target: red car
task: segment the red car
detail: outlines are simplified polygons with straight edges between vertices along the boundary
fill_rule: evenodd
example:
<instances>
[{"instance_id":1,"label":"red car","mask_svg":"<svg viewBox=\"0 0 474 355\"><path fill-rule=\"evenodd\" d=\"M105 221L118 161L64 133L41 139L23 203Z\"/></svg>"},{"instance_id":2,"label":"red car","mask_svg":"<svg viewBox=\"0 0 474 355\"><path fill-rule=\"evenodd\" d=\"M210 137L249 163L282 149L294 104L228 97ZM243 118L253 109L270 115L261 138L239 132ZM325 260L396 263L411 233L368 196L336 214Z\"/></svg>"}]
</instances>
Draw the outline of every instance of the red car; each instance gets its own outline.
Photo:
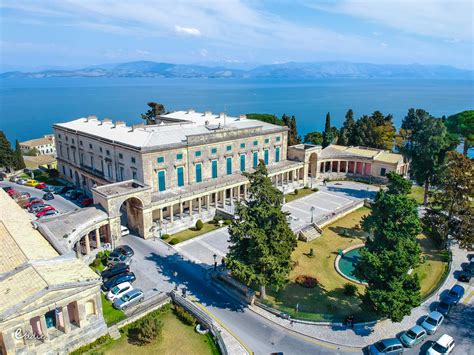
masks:
<instances>
[{"instance_id":1,"label":"red car","mask_svg":"<svg viewBox=\"0 0 474 355\"><path fill-rule=\"evenodd\" d=\"M43 182L38 183L35 187L37 189L43 189L47 187L47 185Z\"/></svg>"},{"instance_id":2,"label":"red car","mask_svg":"<svg viewBox=\"0 0 474 355\"><path fill-rule=\"evenodd\" d=\"M91 206L93 203L93 199L87 197L82 199L81 199L79 203L83 207Z\"/></svg>"},{"instance_id":3,"label":"red car","mask_svg":"<svg viewBox=\"0 0 474 355\"><path fill-rule=\"evenodd\" d=\"M47 213L46 212L50 211L54 211L56 209L52 206L47 206L45 207L40 211L36 213L36 217L38 217L38 218L43 216Z\"/></svg>"},{"instance_id":4,"label":"red car","mask_svg":"<svg viewBox=\"0 0 474 355\"><path fill-rule=\"evenodd\" d=\"M10 197L12 197L17 194L19 193L15 190L16 189L10 188L7 192Z\"/></svg>"},{"instance_id":5,"label":"red car","mask_svg":"<svg viewBox=\"0 0 474 355\"><path fill-rule=\"evenodd\" d=\"M40 203L44 203L45 202L41 199L35 197L31 197L33 198L30 198L28 202L22 207L26 208L30 208L32 205Z\"/></svg>"}]
</instances>

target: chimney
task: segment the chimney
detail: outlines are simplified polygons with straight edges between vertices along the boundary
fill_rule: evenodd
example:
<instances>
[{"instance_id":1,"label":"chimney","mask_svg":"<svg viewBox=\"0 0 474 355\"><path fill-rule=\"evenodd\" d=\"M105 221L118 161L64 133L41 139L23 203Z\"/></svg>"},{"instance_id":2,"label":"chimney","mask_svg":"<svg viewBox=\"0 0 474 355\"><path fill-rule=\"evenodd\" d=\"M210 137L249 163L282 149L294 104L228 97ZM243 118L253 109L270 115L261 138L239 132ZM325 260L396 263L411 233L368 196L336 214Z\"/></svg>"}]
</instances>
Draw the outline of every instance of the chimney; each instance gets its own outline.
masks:
<instances>
[{"instance_id":1,"label":"chimney","mask_svg":"<svg viewBox=\"0 0 474 355\"><path fill-rule=\"evenodd\" d=\"M136 130L141 128L145 128L145 127L144 123L140 123L142 124L138 124L132 125L132 129L131 132L135 131Z\"/></svg>"},{"instance_id":2,"label":"chimney","mask_svg":"<svg viewBox=\"0 0 474 355\"><path fill-rule=\"evenodd\" d=\"M205 116L211 116L212 114L212 112L210 111L205 111L204 117Z\"/></svg>"},{"instance_id":3,"label":"chimney","mask_svg":"<svg viewBox=\"0 0 474 355\"><path fill-rule=\"evenodd\" d=\"M219 114L219 118L222 119L226 117L226 114L224 112L220 112Z\"/></svg>"},{"instance_id":4,"label":"chimney","mask_svg":"<svg viewBox=\"0 0 474 355\"><path fill-rule=\"evenodd\" d=\"M125 121L121 120L117 120L114 126L115 127L126 127Z\"/></svg>"},{"instance_id":5,"label":"chimney","mask_svg":"<svg viewBox=\"0 0 474 355\"><path fill-rule=\"evenodd\" d=\"M108 118L104 118L102 122L102 124L112 124L112 120Z\"/></svg>"},{"instance_id":6,"label":"chimney","mask_svg":"<svg viewBox=\"0 0 474 355\"><path fill-rule=\"evenodd\" d=\"M87 115L86 122L92 121L96 121L98 120L96 115L89 115L88 117Z\"/></svg>"}]
</instances>

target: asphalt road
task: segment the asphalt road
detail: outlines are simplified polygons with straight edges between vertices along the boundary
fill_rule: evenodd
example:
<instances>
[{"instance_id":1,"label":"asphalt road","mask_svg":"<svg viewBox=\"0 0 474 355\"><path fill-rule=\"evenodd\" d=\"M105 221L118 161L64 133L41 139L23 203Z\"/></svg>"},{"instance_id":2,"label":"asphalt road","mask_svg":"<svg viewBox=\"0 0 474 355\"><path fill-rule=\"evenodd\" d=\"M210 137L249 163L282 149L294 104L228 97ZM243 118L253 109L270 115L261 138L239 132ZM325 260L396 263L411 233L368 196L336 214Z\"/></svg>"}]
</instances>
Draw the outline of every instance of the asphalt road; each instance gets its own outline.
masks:
<instances>
[{"instance_id":1,"label":"asphalt road","mask_svg":"<svg viewBox=\"0 0 474 355\"><path fill-rule=\"evenodd\" d=\"M80 208L80 207L73 202L68 200L59 194L55 194L55 199L44 202L52 206L61 213L68 212ZM30 193L31 197L35 197L42 198L45 192L36 188L27 186L21 185L7 181L0 181L0 188L3 187L10 186L17 191L22 192L26 192Z\"/></svg>"}]
</instances>

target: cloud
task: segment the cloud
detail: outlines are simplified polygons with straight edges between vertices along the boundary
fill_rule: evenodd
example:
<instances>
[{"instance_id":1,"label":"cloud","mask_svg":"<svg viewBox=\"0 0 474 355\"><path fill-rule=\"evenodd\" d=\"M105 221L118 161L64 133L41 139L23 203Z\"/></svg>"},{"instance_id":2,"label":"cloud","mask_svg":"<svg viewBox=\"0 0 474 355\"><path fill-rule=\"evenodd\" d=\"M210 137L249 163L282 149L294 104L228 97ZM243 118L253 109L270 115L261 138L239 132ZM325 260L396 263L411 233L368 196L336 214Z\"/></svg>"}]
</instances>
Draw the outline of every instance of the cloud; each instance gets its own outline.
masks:
<instances>
[{"instance_id":1,"label":"cloud","mask_svg":"<svg viewBox=\"0 0 474 355\"><path fill-rule=\"evenodd\" d=\"M386 47L389 45L385 42L381 42L380 44L382 47Z\"/></svg>"},{"instance_id":2,"label":"cloud","mask_svg":"<svg viewBox=\"0 0 474 355\"><path fill-rule=\"evenodd\" d=\"M199 50L199 54L203 57L207 57L208 55L208 50L204 48Z\"/></svg>"},{"instance_id":3,"label":"cloud","mask_svg":"<svg viewBox=\"0 0 474 355\"><path fill-rule=\"evenodd\" d=\"M189 35L198 37L201 36L201 32L196 28L182 27L178 25L175 25L174 28L176 32L176 33L181 34Z\"/></svg>"}]
</instances>

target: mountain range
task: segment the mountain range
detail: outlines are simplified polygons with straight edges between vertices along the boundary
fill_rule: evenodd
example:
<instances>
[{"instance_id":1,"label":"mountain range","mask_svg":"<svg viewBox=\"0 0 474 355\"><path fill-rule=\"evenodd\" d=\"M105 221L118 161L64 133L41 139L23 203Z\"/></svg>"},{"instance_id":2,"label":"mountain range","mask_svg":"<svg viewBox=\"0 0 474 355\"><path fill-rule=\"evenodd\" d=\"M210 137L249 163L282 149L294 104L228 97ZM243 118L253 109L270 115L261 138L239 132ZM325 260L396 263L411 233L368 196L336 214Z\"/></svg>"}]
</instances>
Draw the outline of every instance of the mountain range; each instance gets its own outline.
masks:
<instances>
[{"instance_id":1,"label":"mountain range","mask_svg":"<svg viewBox=\"0 0 474 355\"><path fill-rule=\"evenodd\" d=\"M243 69L221 65L216 66L185 64L177 64L148 61L135 61L125 63L90 66L79 69L55 69L32 72L11 71L0 74L0 78L38 78L61 77L108 77L112 78L123 77L131 78L138 77L156 78L160 77L171 78L260 78L293 79L349 78L372 79L398 78L409 79L474 79L474 71L442 65L428 65L412 64L406 65L386 64L355 63L339 61L304 63L292 62L257 66L253 68Z\"/></svg>"}]
</instances>

